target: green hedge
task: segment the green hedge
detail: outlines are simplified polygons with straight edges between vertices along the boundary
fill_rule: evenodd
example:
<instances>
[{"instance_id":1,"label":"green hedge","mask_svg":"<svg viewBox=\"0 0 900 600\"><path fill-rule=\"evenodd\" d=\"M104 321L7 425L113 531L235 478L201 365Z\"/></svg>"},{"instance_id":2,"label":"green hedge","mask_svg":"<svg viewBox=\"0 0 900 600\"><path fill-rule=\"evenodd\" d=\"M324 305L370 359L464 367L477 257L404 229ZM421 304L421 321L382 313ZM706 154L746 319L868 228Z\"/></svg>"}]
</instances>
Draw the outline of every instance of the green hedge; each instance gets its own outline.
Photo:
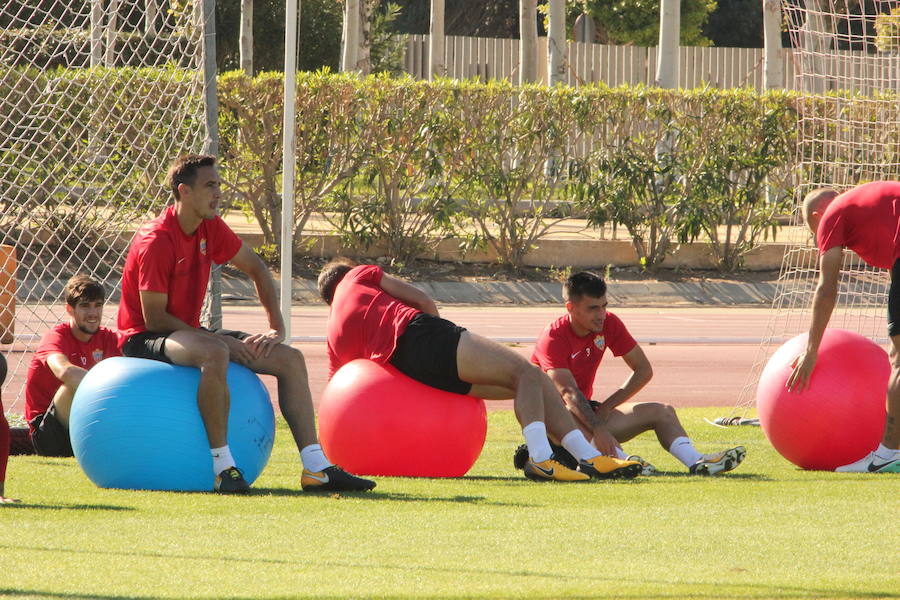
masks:
<instances>
[{"instance_id":1,"label":"green hedge","mask_svg":"<svg viewBox=\"0 0 900 600\"><path fill-rule=\"evenodd\" d=\"M792 93L705 89L679 91L640 87L520 87L504 82L417 81L409 78L369 77L318 72L298 74L294 238L299 239L311 214L325 211L343 234L349 249L379 244L401 264L428 250L433 242L453 235L468 246L492 247L501 262L520 267L554 221L578 214L597 226L611 222L628 228L642 263L650 269L662 264L677 244L708 238L723 270L740 268L742 257L770 231L791 200L798 157L820 157L812 169L830 169L817 180L841 182L895 174L879 171L896 149L897 130L879 125L898 121L900 106L853 97L804 99ZM0 203L8 207L45 205L49 195L62 204L74 202L73 188L87 188L109 205L137 210L166 197L160 181L167 162L177 153L196 146L203 122L184 111L201 103L196 73L171 68L61 69L44 73L0 68L0 91L8 109L0 134L9 142L1 149L7 168L0 178ZM283 80L280 73L263 73L254 78L233 71L219 77L221 151L226 179L238 205L259 220L268 245L279 242ZM851 131L838 120L848 114L863 123ZM807 140L798 148L796 138L798 118ZM827 137L855 139L853 144L820 142ZM56 114L48 118L39 106L53 106ZM26 150L30 161L12 160ZM815 117L832 117L821 125Z\"/></svg>"},{"instance_id":2,"label":"green hedge","mask_svg":"<svg viewBox=\"0 0 900 600\"><path fill-rule=\"evenodd\" d=\"M298 205L295 221L298 234L311 211L331 211L349 246L385 245L393 258L403 263L427 249L429 241L454 234L470 246L492 246L500 261L518 268L554 222L577 212L595 224L616 223L628 227L641 262L650 269L662 263L677 243L708 237L722 269L738 269L743 256L770 230L789 202L796 149L795 130L797 97L789 93L707 89L679 91L639 87L609 88L601 84L574 88L512 85L506 82L417 81L412 79L307 73L298 75ZM269 244L277 243L280 124L282 84L279 74L264 74L254 79L236 72L221 77L219 87L224 159L245 209L260 219Z\"/></svg>"}]
</instances>

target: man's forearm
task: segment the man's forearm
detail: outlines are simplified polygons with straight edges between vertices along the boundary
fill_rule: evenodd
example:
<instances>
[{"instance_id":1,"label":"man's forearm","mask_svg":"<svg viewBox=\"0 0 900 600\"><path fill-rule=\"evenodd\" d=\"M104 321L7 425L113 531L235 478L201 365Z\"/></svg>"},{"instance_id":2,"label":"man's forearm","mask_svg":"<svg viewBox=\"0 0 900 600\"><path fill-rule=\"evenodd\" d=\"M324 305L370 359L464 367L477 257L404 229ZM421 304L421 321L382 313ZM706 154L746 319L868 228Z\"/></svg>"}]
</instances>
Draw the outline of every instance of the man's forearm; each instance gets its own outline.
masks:
<instances>
[{"instance_id":1,"label":"man's forearm","mask_svg":"<svg viewBox=\"0 0 900 600\"><path fill-rule=\"evenodd\" d=\"M819 285L816 289L813 302L811 322L807 346L807 350L817 351L825 330L827 326L836 303L837 290L828 285Z\"/></svg>"},{"instance_id":2,"label":"man's forearm","mask_svg":"<svg viewBox=\"0 0 900 600\"><path fill-rule=\"evenodd\" d=\"M622 387L618 389L614 392L602 403L605 409L611 410L626 402L636 395L639 391L645 387L652 377L652 373L648 373L639 370L633 371Z\"/></svg>"},{"instance_id":3,"label":"man's forearm","mask_svg":"<svg viewBox=\"0 0 900 600\"><path fill-rule=\"evenodd\" d=\"M70 364L64 367L58 378L62 383L68 387L73 389L77 388L87 372L87 370L72 364Z\"/></svg>"},{"instance_id":4,"label":"man's forearm","mask_svg":"<svg viewBox=\"0 0 900 600\"><path fill-rule=\"evenodd\" d=\"M564 402L569 406L575 408L580 416L580 420L591 429L595 429L599 427L605 426L605 420L595 412L590 402L580 391L563 393Z\"/></svg>"},{"instance_id":5,"label":"man's forearm","mask_svg":"<svg viewBox=\"0 0 900 600\"><path fill-rule=\"evenodd\" d=\"M269 327L274 330L281 332L285 332L285 326L283 316L281 313L279 301L276 291L274 281L267 269L255 271L253 275L254 284L261 304L267 315L269 323Z\"/></svg>"}]
</instances>

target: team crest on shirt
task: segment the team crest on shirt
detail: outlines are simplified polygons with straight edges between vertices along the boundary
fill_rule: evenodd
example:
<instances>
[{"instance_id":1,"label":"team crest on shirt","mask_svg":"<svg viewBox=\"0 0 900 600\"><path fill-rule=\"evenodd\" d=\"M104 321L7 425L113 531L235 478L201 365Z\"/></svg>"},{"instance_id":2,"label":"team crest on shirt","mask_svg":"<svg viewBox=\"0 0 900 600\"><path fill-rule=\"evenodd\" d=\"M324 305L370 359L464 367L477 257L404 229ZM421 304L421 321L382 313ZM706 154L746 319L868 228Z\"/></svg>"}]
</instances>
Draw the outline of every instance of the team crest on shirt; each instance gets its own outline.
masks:
<instances>
[{"instance_id":1,"label":"team crest on shirt","mask_svg":"<svg viewBox=\"0 0 900 600\"><path fill-rule=\"evenodd\" d=\"M92 357L95 363L96 363L102 360L104 355L102 349L95 349L92 353Z\"/></svg>"},{"instance_id":2,"label":"team crest on shirt","mask_svg":"<svg viewBox=\"0 0 900 600\"><path fill-rule=\"evenodd\" d=\"M200 243L199 241L199 246L201 254L206 255L207 242L206 238L201 238Z\"/></svg>"},{"instance_id":3,"label":"team crest on shirt","mask_svg":"<svg viewBox=\"0 0 900 600\"><path fill-rule=\"evenodd\" d=\"M605 346L605 339L604 335L600 334L594 337L594 344L600 351L604 350Z\"/></svg>"}]
</instances>

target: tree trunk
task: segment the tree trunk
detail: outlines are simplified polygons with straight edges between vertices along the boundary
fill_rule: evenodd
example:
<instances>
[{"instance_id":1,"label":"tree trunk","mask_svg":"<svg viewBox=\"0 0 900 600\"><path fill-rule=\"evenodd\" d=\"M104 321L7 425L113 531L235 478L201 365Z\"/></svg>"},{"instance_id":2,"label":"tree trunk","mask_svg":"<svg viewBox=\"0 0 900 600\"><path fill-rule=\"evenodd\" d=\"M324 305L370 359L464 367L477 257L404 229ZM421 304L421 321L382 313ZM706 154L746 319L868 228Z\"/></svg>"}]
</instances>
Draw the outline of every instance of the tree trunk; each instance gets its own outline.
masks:
<instances>
[{"instance_id":1,"label":"tree trunk","mask_svg":"<svg viewBox=\"0 0 900 600\"><path fill-rule=\"evenodd\" d=\"M537 81L537 0L520 0L520 84Z\"/></svg>"},{"instance_id":2,"label":"tree trunk","mask_svg":"<svg viewBox=\"0 0 900 600\"><path fill-rule=\"evenodd\" d=\"M549 0L549 28L548 51L548 84L552 86L558 84L564 84L568 81L566 77L567 65L567 46L565 22L565 0Z\"/></svg>"},{"instance_id":3,"label":"tree trunk","mask_svg":"<svg viewBox=\"0 0 900 600\"><path fill-rule=\"evenodd\" d=\"M359 45L357 59L357 70L364 75L368 75L371 71L371 55L372 25L375 8L380 0L361 0L359 4L360 11L359 20Z\"/></svg>"},{"instance_id":4,"label":"tree trunk","mask_svg":"<svg viewBox=\"0 0 900 600\"><path fill-rule=\"evenodd\" d=\"M118 15L120 0L110 0L108 7L107 19L106 42L106 48L105 65L108 67L115 67L115 54L116 42L118 31Z\"/></svg>"},{"instance_id":5,"label":"tree trunk","mask_svg":"<svg viewBox=\"0 0 900 600\"><path fill-rule=\"evenodd\" d=\"M593 44L596 38L596 27L593 20L589 15L583 13L575 20L573 39L577 42Z\"/></svg>"},{"instance_id":6,"label":"tree trunk","mask_svg":"<svg viewBox=\"0 0 900 600\"><path fill-rule=\"evenodd\" d=\"M428 79L433 81L436 77L442 77L446 76L445 54L445 26L444 22L445 6L445 0L431 0L430 28L429 45L429 56Z\"/></svg>"},{"instance_id":7,"label":"tree trunk","mask_svg":"<svg viewBox=\"0 0 900 600\"><path fill-rule=\"evenodd\" d=\"M359 38L359 32L360 0L345 0L344 19L342 37L342 50L341 71L356 71L358 62Z\"/></svg>"},{"instance_id":8,"label":"tree trunk","mask_svg":"<svg viewBox=\"0 0 900 600\"><path fill-rule=\"evenodd\" d=\"M91 0L90 24L91 26L90 34L91 42L91 66L95 67L100 65L103 59L103 9L102 0Z\"/></svg>"},{"instance_id":9,"label":"tree trunk","mask_svg":"<svg viewBox=\"0 0 900 600\"><path fill-rule=\"evenodd\" d=\"M145 0L144 29L145 35L150 36L154 36L158 33L157 26L157 21L159 9L158 0Z\"/></svg>"},{"instance_id":10,"label":"tree trunk","mask_svg":"<svg viewBox=\"0 0 900 600\"><path fill-rule=\"evenodd\" d=\"M241 12L239 41L240 51L240 67L248 76L253 77L253 0L241 0Z\"/></svg>"},{"instance_id":11,"label":"tree trunk","mask_svg":"<svg viewBox=\"0 0 900 600\"><path fill-rule=\"evenodd\" d=\"M781 0L764 0L763 5L764 40L764 89L776 89L784 87L784 80L781 35L781 25L782 19Z\"/></svg>"},{"instance_id":12,"label":"tree trunk","mask_svg":"<svg viewBox=\"0 0 900 600\"><path fill-rule=\"evenodd\" d=\"M677 88L679 77L680 18L680 0L662 0L660 7L660 31L657 66L656 85L665 88Z\"/></svg>"}]
</instances>

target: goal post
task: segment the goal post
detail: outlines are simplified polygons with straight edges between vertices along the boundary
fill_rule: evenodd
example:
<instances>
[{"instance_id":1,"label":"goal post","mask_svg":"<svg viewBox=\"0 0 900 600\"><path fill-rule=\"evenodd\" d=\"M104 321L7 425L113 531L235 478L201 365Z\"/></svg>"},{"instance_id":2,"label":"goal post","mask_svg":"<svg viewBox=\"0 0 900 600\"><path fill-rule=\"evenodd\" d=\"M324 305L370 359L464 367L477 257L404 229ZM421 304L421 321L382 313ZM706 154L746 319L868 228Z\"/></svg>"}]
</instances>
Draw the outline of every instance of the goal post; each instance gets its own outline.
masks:
<instances>
[{"instance_id":1,"label":"goal post","mask_svg":"<svg viewBox=\"0 0 900 600\"><path fill-rule=\"evenodd\" d=\"M842 3L825 0L806 0L804 4L785 0L782 5L793 48L795 88L802 90L798 105L797 136L797 179L793 225L803 225L799 208L806 193L825 186L844 191L867 181L900 179L900 11L896 2ZM793 227L790 233L772 306L773 315L745 385L731 414L723 420L747 416L754 407L757 381L767 360L782 342L809 329L814 291L818 280L818 253L812 233L803 227ZM852 330L883 344L887 342L886 311L889 273L869 266L850 251L845 251L837 305L828 326Z\"/></svg>"},{"instance_id":2,"label":"goal post","mask_svg":"<svg viewBox=\"0 0 900 600\"><path fill-rule=\"evenodd\" d=\"M123 260L136 226L158 213L171 199L163 180L169 162L182 152L214 151L209 123L215 124L207 92L215 93L214 44L212 53L213 69L204 68L204 54L209 55L209 37L202 34L210 22L215 0L4 0L0 5L0 245L13 248L16 262L15 334L11 343L0 345L9 365L9 374L2 390L5 412L21 415L24 407L24 385L28 364L41 335L64 317L61 294L66 279L77 273L88 273L103 282L112 303L117 303ZM112 305L104 312L104 324L114 328L116 311Z\"/></svg>"}]
</instances>

